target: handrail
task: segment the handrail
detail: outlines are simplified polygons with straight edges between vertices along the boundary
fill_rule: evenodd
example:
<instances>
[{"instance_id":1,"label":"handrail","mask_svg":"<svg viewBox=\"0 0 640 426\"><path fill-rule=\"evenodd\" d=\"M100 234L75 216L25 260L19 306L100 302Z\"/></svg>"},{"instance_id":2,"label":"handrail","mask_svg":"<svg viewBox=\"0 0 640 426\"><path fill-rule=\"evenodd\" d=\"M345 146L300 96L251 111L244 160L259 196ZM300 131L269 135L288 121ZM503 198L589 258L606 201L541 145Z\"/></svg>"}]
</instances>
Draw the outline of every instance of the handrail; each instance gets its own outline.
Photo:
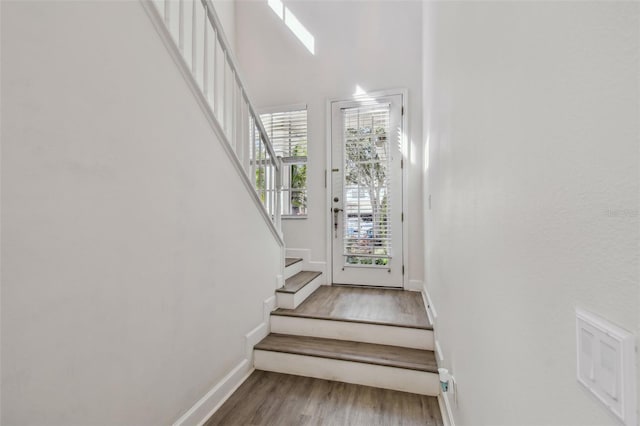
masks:
<instances>
[{"instance_id":1,"label":"handrail","mask_svg":"<svg viewBox=\"0 0 640 426\"><path fill-rule=\"evenodd\" d=\"M258 118L257 123L260 134L264 136L267 143L266 144L270 154L273 158L277 157L263 124L256 113L246 91L245 87L238 68L236 64L236 60L231 49L224 33L222 25L215 10L212 0L201 0L210 21L217 32L220 44L227 57L230 66L235 75L242 94L249 107L251 115ZM278 170L280 170L280 166L278 164Z\"/></svg>"},{"instance_id":2,"label":"handrail","mask_svg":"<svg viewBox=\"0 0 640 426\"><path fill-rule=\"evenodd\" d=\"M249 98L238 68L237 63L211 0L142 0L144 4L153 4L154 13L173 52L177 55L182 68L187 74L192 87L199 92L198 96L219 134L226 150L230 155L237 169L244 174L243 181L254 190L254 198L263 210L263 214L275 228L279 241L282 241L281 230L281 202L282 162L276 153L265 129ZM191 17L185 17L186 4L190 7ZM227 69L231 72L232 79L227 80ZM222 89L217 83L222 76ZM218 58L218 46L223 54ZM221 77L219 72L220 64L223 69ZM191 48L185 49L187 42ZM174 23L177 16L177 27Z\"/></svg>"}]
</instances>

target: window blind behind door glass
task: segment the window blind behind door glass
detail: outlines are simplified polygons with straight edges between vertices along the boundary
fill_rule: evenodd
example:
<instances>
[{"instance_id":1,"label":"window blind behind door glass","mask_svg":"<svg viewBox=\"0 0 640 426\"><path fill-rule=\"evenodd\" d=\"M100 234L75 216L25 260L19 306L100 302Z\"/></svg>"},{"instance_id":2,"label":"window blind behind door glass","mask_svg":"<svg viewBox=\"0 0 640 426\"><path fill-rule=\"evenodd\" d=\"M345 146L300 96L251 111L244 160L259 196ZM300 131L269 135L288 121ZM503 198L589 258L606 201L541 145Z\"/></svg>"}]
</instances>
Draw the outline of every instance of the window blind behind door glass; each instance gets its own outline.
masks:
<instances>
[{"instance_id":1,"label":"window blind behind door glass","mask_svg":"<svg viewBox=\"0 0 640 426\"><path fill-rule=\"evenodd\" d=\"M391 256L391 230L388 224L391 197L389 181L390 175L390 148L388 136L389 132L390 105L378 105L343 109L344 167L344 251L347 264L385 266Z\"/></svg>"}]
</instances>

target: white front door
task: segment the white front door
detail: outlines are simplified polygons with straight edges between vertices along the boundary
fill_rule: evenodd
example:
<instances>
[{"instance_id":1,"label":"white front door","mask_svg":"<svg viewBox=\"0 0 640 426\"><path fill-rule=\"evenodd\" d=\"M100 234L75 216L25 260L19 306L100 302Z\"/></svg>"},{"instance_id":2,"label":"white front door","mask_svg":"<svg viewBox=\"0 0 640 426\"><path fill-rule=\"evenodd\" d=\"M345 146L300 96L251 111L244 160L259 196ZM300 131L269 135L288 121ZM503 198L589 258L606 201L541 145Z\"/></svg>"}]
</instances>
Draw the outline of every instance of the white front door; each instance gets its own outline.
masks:
<instances>
[{"instance_id":1,"label":"white front door","mask_svg":"<svg viewBox=\"0 0 640 426\"><path fill-rule=\"evenodd\" d=\"M402 140L402 95L378 97L360 101L341 101L332 103L331 131L331 227L333 283L375 286L402 287L403 283Z\"/></svg>"}]
</instances>

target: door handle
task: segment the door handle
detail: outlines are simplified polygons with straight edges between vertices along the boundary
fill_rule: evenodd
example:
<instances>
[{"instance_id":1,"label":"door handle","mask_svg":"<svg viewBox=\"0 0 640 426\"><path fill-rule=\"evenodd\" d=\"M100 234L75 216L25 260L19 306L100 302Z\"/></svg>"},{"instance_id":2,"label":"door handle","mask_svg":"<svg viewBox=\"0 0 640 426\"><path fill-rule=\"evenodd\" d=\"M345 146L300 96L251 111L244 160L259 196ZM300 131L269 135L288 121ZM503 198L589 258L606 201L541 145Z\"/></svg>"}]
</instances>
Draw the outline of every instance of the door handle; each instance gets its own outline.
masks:
<instances>
[{"instance_id":1,"label":"door handle","mask_svg":"<svg viewBox=\"0 0 640 426\"><path fill-rule=\"evenodd\" d=\"M338 213L344 210L339 208L335 207L337 208L333 208L334 220L334 234L335 232L334 238L336 238L337 240L338 234L337 236L338 222Z\"/></svg>"}]
</instances>

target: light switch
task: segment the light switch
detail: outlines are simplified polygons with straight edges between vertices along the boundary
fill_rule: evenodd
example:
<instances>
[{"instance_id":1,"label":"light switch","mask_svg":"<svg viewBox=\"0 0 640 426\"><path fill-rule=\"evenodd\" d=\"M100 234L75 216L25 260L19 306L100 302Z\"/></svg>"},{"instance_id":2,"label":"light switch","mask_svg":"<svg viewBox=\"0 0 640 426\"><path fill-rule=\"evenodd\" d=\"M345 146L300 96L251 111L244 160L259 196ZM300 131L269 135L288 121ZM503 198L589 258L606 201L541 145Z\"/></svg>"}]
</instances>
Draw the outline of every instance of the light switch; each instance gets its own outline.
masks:
<instances>
[{"instance_id":1,"label":"light switch","mask_svg":"<svg viewBox=\"0 0 640 426\"><path fill-rule=\"evenodd\" d=\"M636 425L636 415L635 362L634 357L635 351L633 334L593 314L577 308L576 313L577 356L577 371L578 381L590 391L608 408L627 425Z\"/></svg>"}]
</instances>

